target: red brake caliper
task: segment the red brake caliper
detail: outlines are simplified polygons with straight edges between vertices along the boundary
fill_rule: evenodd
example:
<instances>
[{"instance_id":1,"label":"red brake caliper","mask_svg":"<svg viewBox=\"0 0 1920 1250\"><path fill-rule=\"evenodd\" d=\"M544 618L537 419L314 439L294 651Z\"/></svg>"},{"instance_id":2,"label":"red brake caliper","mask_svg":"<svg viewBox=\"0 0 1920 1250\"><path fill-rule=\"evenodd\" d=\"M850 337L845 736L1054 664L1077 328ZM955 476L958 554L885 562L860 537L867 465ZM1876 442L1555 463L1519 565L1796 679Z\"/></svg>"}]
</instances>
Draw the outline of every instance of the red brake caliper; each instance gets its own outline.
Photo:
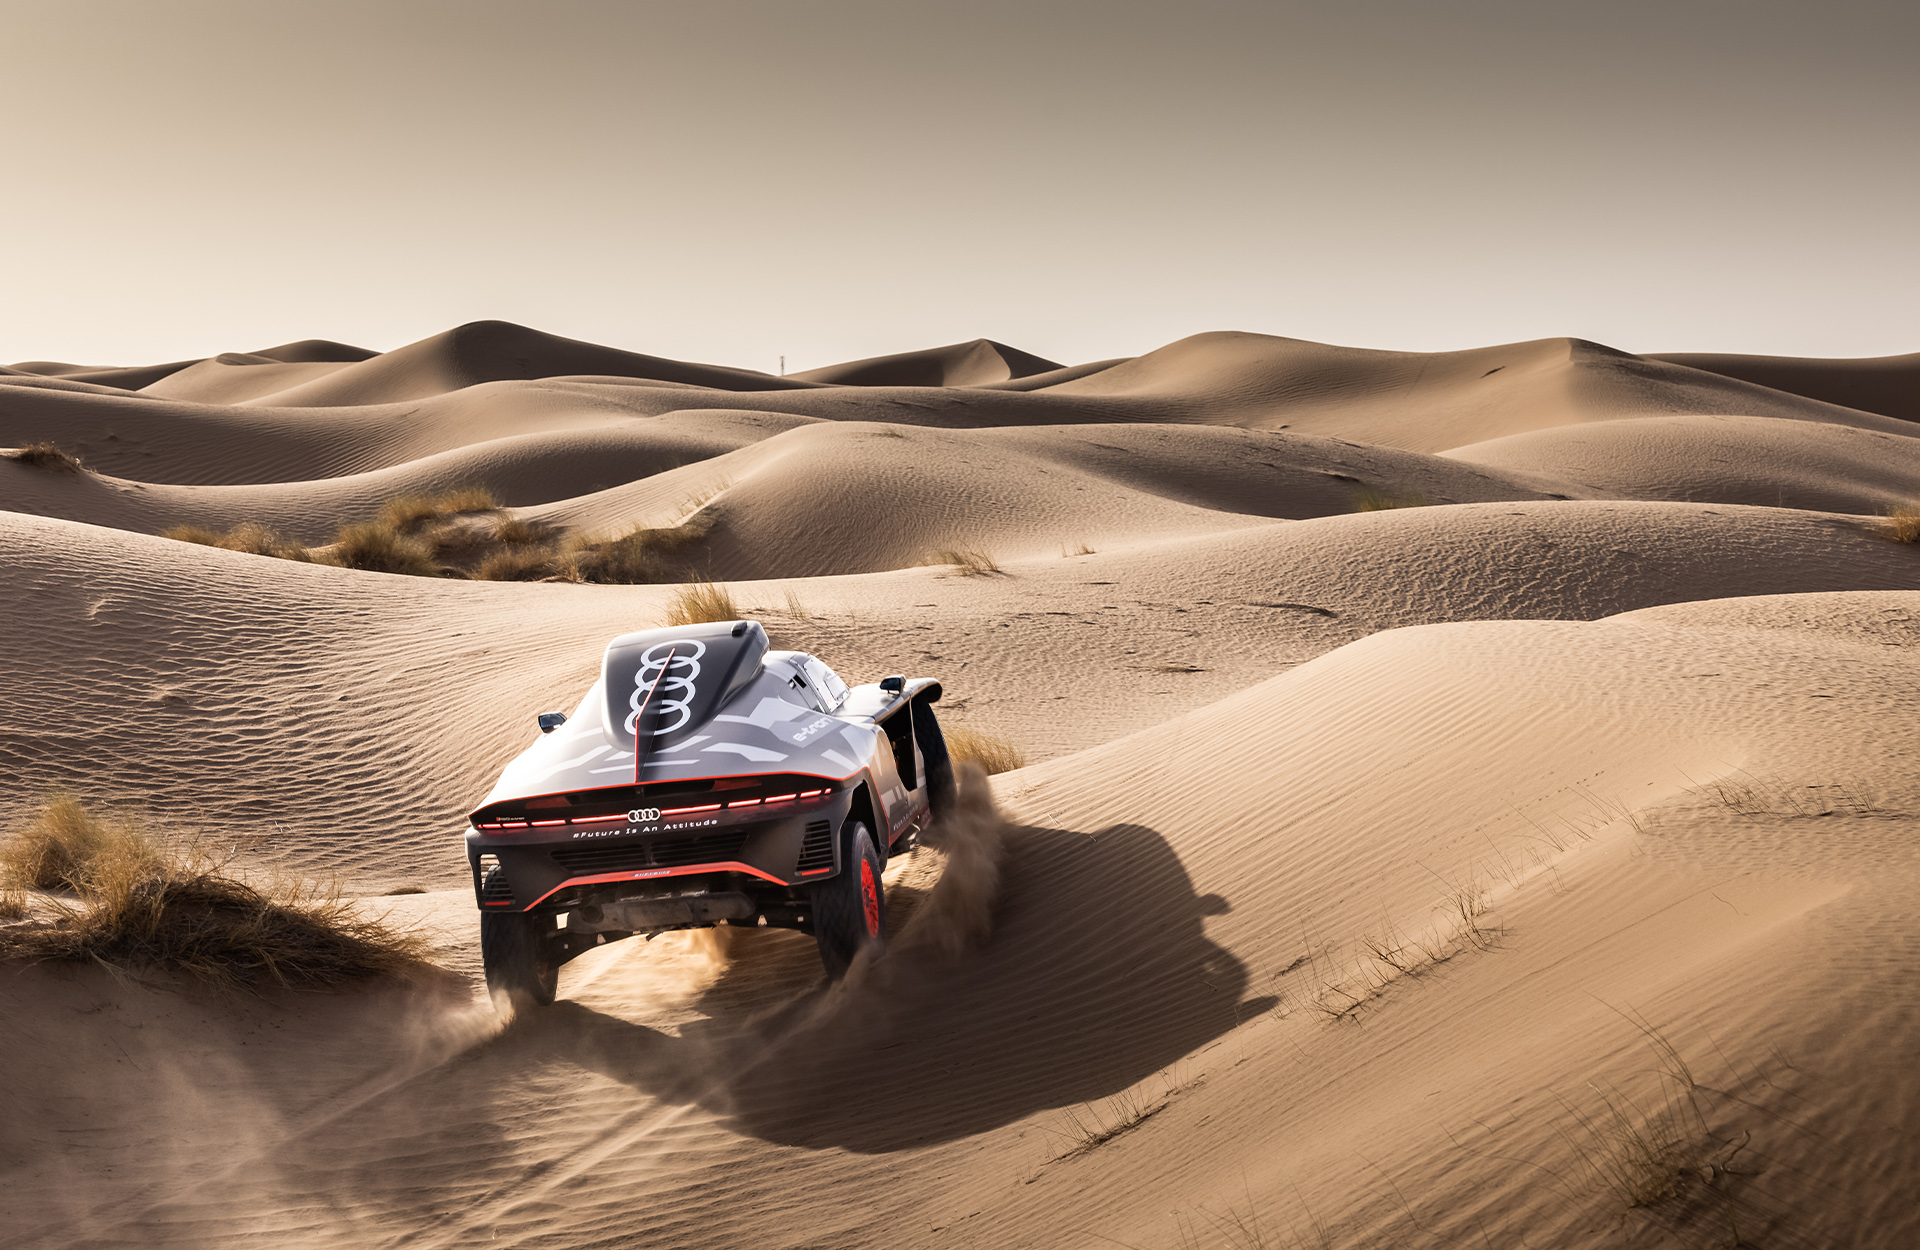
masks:
<instances>
[{"instance_id":1,"label":"red brake caliper","mask_svg":"<svg viewBox=\"0 0 1920 1250\"><path fill-rule=\"evenodd\" d=\"M870 937L879 937L881 925L879 893L871 862L863 858L862 863L862 886L865 917L867 932Z\"/></svg>"}]
</instances>

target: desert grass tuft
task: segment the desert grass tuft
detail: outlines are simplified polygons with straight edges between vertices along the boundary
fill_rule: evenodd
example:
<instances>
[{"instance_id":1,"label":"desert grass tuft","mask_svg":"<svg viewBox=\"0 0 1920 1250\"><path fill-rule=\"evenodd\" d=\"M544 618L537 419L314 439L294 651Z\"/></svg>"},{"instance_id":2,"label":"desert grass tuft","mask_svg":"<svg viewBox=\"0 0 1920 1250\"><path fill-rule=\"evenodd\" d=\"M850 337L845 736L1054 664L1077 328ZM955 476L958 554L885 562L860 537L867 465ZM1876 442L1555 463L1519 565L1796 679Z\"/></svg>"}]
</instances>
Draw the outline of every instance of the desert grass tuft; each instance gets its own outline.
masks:
<instances>
[{"instance_id":1,"label":"desert grass tuft","mask_svg":"<svg viewBox=\"0 0 1920 1250\"><path fill-rule=\"evenodd\" d=\"M433 495L410 495L391 498L382 507L377 519L379 524L407 533L415 532L424 522L469 514L498 512L500 505L490 491L480 487L461 487Z\"/></svg>"},{"instance_id":2,"label":"desert grass tuft","mask_svg":"<svg viewBox=\"0 0 1920 1250\"><path fill-rule=\"evenodd\" d=\"M135 818L123 814L106 818L87 811L76 797L62 793L51 796L41 810L0 847L0 871L10 886L42 890L82 891L88 887L93 874L101 864L156 868L161 859Z\"/></svg>"},{"instance_id":3,"label":"desert grass tuft","mask_svg":"<svg viewBox=\"0 0 1920 1250\"><path fill-rule=\"evenodd\" d=\"M25 891L9 884L0 884L0 923L21 919L29 913Z\"/></svg>"},{"instance_id":4,"label":"desert grass tuft","mask_svg":"<svg viewBox=\"0 0 1920 1250\"><path fill-rule=\"evenodd\" d=\"M1905 544L1920 543L1920 500L1890 509L1881 532L1892 541Z\"/></svg>"},{"instance_id":5,"label":"desert grass tuft","mask_svg":"<svg viewBox=\"0 0 1920 1250\"><path fill-rule=\"evenodd\" d=\"M333 884L315 885L282 875L256 884L229 871L232 859L199 842L168 842L150 835L132 818L98 819L71 796L57 796L0 850L12 886L46 882L37 888L67 890L73 900L55 902L51 919L0 929L0 958L94 962L120 967L173 969L226 986L319 987L375 976L414 976L433 973L426 938L366 915Z\"/></svg>"},{"instance_id":6,"label":"desert grass tuft","mask_svg":"<svg viewBox=\"0 0 1920 1250\"><path fill-rule=\"evenodd\" d=\"M7 458L31 467L62 473L78 473L82 471L82 465L76 457L66 452L50 441L40 441L6 452Z\"/></svg>"},{"instance_id":7,"label":"desert grass tuft","mask_svg":"<svg viewBox=\"0 0 1920 1250\"><path fill-rule=\"evenodd\" d=\"M507 518L496 521L491 535L495 541L510 546L524 546L551 541L554 536L552 528L542 523L516 518Z\"/></svg>"},{"instance_id":8,"label":"desert grass tuft","mask_svg":"<svg viewBox=\"0 0 1920 1250\"><path fill-rule=\"evenodd\" d=\"M664 623L669 626L675 626L735 620L742 618L740 609L732 593L727 587L708 581L699 581L681 587L670 602Z\"/></svg>"},{"instance_id":9,"label":"desert grass tuft","mask_svg":"<svg viewBox=\"0 0 1920 1250\"><path fill-rule=\"evenodd\" d=\"M1418 492L1398 494L1383 491L1373 488L1365 488L1355 493L1354 512L1365 512L1429 506L1429 501L1425 495Z\"/></svg>"},{"instance_id":10,"label":"desert grass tuft","mask_svg":"<svg viewBox=\"0 0 1920 1250\"><path fill-rule=\"evenodd\" d=\"M785 591L785 612L790 619L797 621L806 621L812 619L812 615L793 587L787 587Z\"/></svg>"},{"instance_id":11,"label":"desert grass tuft","mask_svg":"<svg viewBox=\"0 0 1920 1250\"><path fill-rule=\"evenodd\" d=\"M990 554L979 548L945 549L936 553L931 562L955 567L964 576L984 576L1001 573L1002 569Z\"/></svg>"},{"instance_id":12,"label":"desert grass tuft","mask_svg":"<svg viewBox=\"0 0 1920 1250\"><path fill-rule=\"evenodd\" d=\"M943 735L950 755L955 762L970 761L977 764L990 775L1013 771L1026 766L1025 752L1003 736L988 730L966 725L943 726Z\"/></svg>"},{"instance_id":13,"label":"desert grass tuft","mask_svg":"<svg viewBox=\"0 0 1920 1250\"><path fill-rule=\"evenodd\" d=\"M302 562L310 562L312 557L307 548L260 524L248 522L223 532L203 527L187 525L173 527L163 531L162 537L249 554L268 556Z\"/></svg>"},{"instance_id":14,"label":"desert grass tuft","mask_svg":"<svg viewBox=\"0 0 1920 1250\"><path fill-rule=\"evenodd\" d=\"M441 570L432 551L424 542L389 525L375 521L342 527L332 545L316 553L322 562L352 569L417 576L440 576Z\"/></svg>"},{"instance_id":15,"label":"desert grass tuft","mask_svg":"<svg viewBox=\"0 0 1920 1250\"><path fill-rule=\"evenodd\" d=\"M555 554L547 548L535 546L516 546L493 552L482 559L472 575L475 580L492 581L537 581L555 575Z\"/></svg>"}]
</instances>

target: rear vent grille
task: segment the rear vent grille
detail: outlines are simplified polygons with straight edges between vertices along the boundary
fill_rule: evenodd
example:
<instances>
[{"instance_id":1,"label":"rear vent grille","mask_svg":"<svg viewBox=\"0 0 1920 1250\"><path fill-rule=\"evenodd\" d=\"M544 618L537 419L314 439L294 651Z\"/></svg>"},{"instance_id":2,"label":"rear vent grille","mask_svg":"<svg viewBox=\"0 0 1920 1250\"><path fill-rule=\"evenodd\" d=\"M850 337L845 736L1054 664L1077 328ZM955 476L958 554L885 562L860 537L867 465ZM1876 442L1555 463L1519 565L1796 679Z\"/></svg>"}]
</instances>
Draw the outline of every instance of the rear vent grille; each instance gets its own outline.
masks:
<instances>
[{"instance_id":1,"label":"rear vent grille","mask_svg":"<svg viewBox=\"0 0 1920 1250\"><path fill-rule=\"evenodd\" d=\"M805 875L829 871L833 866L833 852L830 823L826 821L814 821L807 824L805 835L797 867L800 874Z\"/></svg>"},{"instance_id":2,"label":"rear vent grille","mask_svg":"<svg viewBox=\"0 0 1920 1250\"><path fill-rule=\"evenodd\" d=\"M580 875L647 869L657 867L676 867L738 859L750 835L750 830L723 832L691 838L663 839L650 842L563 848L552 851L552 858L571 874Z\"/></svg>"},{"instance_id":3,"label":"rear vent grille","mask_svg":"<svg viewBox=\"0 0 1920 1250\"><path fill-rule=\"evenodd\" d=\"M480 883L480 896L482 904L510 903L514 900L511 887L497 857L491 854L482 854L479 859L478 871Z\"/></svg>"}]
</instances>

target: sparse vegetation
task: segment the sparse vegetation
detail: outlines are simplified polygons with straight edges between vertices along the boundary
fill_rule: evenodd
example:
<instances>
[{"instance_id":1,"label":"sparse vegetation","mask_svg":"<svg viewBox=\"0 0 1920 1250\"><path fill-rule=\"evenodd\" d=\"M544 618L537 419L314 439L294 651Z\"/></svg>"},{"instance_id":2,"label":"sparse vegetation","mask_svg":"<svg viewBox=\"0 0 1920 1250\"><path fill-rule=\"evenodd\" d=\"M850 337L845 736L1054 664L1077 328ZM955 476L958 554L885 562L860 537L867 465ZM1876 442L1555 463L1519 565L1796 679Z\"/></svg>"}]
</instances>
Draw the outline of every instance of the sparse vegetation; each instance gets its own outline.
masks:
<instances>
[{"instance_id":1,"label":"sparse vegetation","mask_svg":"<svg viewBox=\"0 0 1920 1250\"><path fill-rule=\"evenodd\" d=\"M550 564L557 580L597 584L648 584L671 580L676 573L671 553L705 535L709 525L707 519L696 516L681 524L667 527L637 527L618 537L604 540L570 539L555 552Z\"/></svg>"},{"instance_id":2,"label":"sparse vegetation","mask_svg":"<svg viewBox=\"0 0 1920 1250\"><path fill-rule=\"evenodd\" d=\"M950 756L956 762L969 761L978 765L990 775L1013 771L1026 766L1025 752L1003 736L985 729L963 725L943 726L943 733Z\"/></svg>"},{"instance_id":3,"label":"sparse vegetation","mask_svg":"<svg viewBox=\"0 0 1920 1250\"><path fill-rule=\"evenodd\" d=\"M383 505L375 519L341 527L332 543L309 548L252 522L223 531L197 526L178 526L164 532L168 538L254 554L363 570L415 576L467 578L491 581L561 581L598 584L647 584L675 580L683 571L673 553L707 534L712 519L698 513L708 496L687 501L690 514L678 524L662 527L639 526L612 538L565 536L546 523L502 515L498 502L484 489L467 487L440 494L397 497Z\"/></svg>"},{"instance_id":4,"label":"sparse vegetation","mask_svg":"<svg viewBox=\"0 0 1920 1250\"><path fill-rule=\"evenodd\" d=\"M797 621L812 620L812 614L791 586L785 589L785 610L790 619Z\"/></svg>"},{"instance_id":5,"label":"sparse vegetation","mask_svg":"<svg viewBox=\"0 0 1920 1250\"><path fill-rule=\"evenodd\" d=\"M1062 1130L1049 1130L1070 1144L1070 1148L1057 1158L1066 1159L1087 1153L1140 1125L1170 1104L1172 1092L1153 1100L1136 1090L1126 1090L1108 1099L1102 1107L1089 1103L1061 1109Z\"/></svg>"},{"instance_id":6,"label":"sparse vegetation","mask_svg":"<svg viewBox=\"0 0 1920 1250\"><path fill-rule=\"evenodd\" d=\"M964 576L985 576L1001 573L1002 569L991 555L982 549L967 548L938 551L930 562L952 566Z\"/></svg>"},{"instance_id":7,"label":"sparse vegetation","mask_svg":"<svg viewBox=\"0 0 1920 1250\"><path fill-rule=\"evenodd\" d=\"M1920 500L1891 508L1881 532L1894 542L1905 544L1920 543Z\"/></svg>"},{"instance_id":8,"label":"sparse vegetation","mask_svg":"<svg viewBox=\"0 0 1920 1250\"><path fill-rule=\"evenodd\" d=\"M1355 493L1354 512L1364 512L1429 506L1429 501L1425 495L1417 492L1398 494L1382 491L1375 488L1364 488Z\"/></svg>"},{"instance_id":9,"label":"sparse vegetation","mask_svg":"<svg viewBox=\"0 0 1920 1250\"><path fill-rule=\"evenodd\" d=\"M94 872L102 864L156 870L160 863L159 854L136 820L125 814L105 819L87 811L74 796L55 793L32 819L0 846L0 876L9 887L42 890L83 891L89 887Z\"/></svg>"},{"instance_id":10,"label":"sparse vegetation","mask_svg":"<svg viewBox=\"0 0 1920 1250\"><path fill-rule=\"evenodd\" d=\"M222 985L324 986L372 976L414 976L432 972L425 938L366 915L334 886L314 886L283 875L257 884L230 872L231 859L200 841L165 841L151 834L133 817L100 818L71 796L57 796L0 848L6 888L27 920L0 928L0 958L98 962L116 967L174 969ZM21 887L61 892L44 898L40 906L27 905Z\"/></svg>"},{"instance_id":11,"label":"sparse vegetation","mask_svg":"<svg viewBox=\"0 0 1920 1250\"><path fill-rule=\"evenodd\" d=\"M269 556L308 563L314 558L307 548L278 534L265 526L254 523L245 523L225 532L197 526L177 526L164 531L162 536L170 539L215 547L249 554Z\"/></svg>"},{"instance_id":12,"label":"sparse vegetation","mask_svg":"<svg viewBox=\"0 0 1920 1250\"><path fill-rule=\"evenodd\" d=\"M546 580L554 575L554 553L545 547L527 546L511 546L487 555L473 572L474 580L493 581L535 581Z\"/></svg>"},{"instance_id":13,"label":"sparse vegetation","mask_svg":"<svg viewBox=\"0 0 1920 1250\"><path fill-rule=\"evenodd\" d=\"M339 531L335 543L319 552L324 562L358 570L417 576L438 576L440 569L429 546L417 538L376 521L344 527Z\"/></svg>"},{"instance_id":14,"label":"sparse vegetation","mask_svg":"<svg viewBox=\"0 0 1920 1250\"><path fill-rule=\"evenodd\" d=\"M1449 886L1447 895L1435 905L1433 925L1410 938L1389 921L1379 932L1362 935L1357 944L1359 955L1345 957L1309 940L1306 953L1272 975L1279 994L1272 1012L1283 1019L1304 1005L1334 1021L1352 1017L1402 977L1418 977L1470 950L1487 950L1499 944L1504 929L1488 917L1489 895L1476 879ZM1287 978L1304 969L1306 984L1292 990Z\"/></svg>"},{"instance_id":15,"label":"sparse vegetation","mask_svg":"<svg viewBox=\"0 0 1920 1250\"><path fill-rule=\"evenodd\" d=\"M79 473L82 469L81 461L49 441L40 441L6 452L6 457L28 466L61 473Z\"/></svg>"},{"instance_id":16,"label":"sparse vegetation","mask_svg":"<svg viewBox=\"0 0 1920 1250\"><path fill-rule=\"evenodd\" d=\"M1074 558L1094 554L1094 550L1083 541L1070 547L1063 545L1062 550L1062 558Z\"/></svg>"},{"instance_id":17,"label":"sparse vegetation","mask_svg":"<svg viewBox=\"0 0 1920 1250\"><path fill-rule=\"evenodd\" d=\"M437 495L412 495L395 497L384 503L375 523L387 528L405 533L415 533L425 522L442 520L458 516L497 512L500 506L489 490L470 486L455 488Z\"/></svg>"},{"instance_id":18,"label":"sparse vegetation","mask_svg":"<svg viewBox=\"0 0 1920 1250\"><path fill-rule=\"evenodd\" d=\"M680 588L670 602L664 623L669 626L687 625L740 619L741 612L730 589L709 581L697 581Z\"/></svg>"}]
</instances>

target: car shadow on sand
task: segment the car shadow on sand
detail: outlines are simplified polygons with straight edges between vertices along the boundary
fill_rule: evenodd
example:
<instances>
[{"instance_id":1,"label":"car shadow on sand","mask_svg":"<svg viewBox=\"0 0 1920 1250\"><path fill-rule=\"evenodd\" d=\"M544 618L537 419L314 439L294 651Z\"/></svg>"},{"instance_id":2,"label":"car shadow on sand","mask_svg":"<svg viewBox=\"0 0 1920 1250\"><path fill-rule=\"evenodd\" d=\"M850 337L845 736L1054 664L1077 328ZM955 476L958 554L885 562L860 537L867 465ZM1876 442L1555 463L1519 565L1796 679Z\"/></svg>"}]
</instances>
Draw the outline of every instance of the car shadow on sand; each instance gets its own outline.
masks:
<instances>
[{"instance_id":1,"label":"car shadow on sand","mask_svg":"<svg viewBox=\"0 0 1920 1250\"><path fill-rule=\"evenodd\" d=\"M567 1059L668 1101L697 1103L741 1133L792 1146L882 1153L970 1136L1041 1111L1110 1097L1159 1072L1272 1005L1272 999L1242 1000L1249 981L1243 965L1205 936L1203 918L1229 910L1219 895L1197 896L1176 854L1160 834L1143 826L1121 824L1091 835L1033 826L1008 829L992 936L983 948L956 957L912 941L912 917L894 951L848 983L768 999L766 967L738 958L700 999L705 1016L673 1036L564 1002L501 1040L508 1046L559 1047ZM800 972L802 951L789 941L775 960Z\"/></svg>"}]
</instances>

